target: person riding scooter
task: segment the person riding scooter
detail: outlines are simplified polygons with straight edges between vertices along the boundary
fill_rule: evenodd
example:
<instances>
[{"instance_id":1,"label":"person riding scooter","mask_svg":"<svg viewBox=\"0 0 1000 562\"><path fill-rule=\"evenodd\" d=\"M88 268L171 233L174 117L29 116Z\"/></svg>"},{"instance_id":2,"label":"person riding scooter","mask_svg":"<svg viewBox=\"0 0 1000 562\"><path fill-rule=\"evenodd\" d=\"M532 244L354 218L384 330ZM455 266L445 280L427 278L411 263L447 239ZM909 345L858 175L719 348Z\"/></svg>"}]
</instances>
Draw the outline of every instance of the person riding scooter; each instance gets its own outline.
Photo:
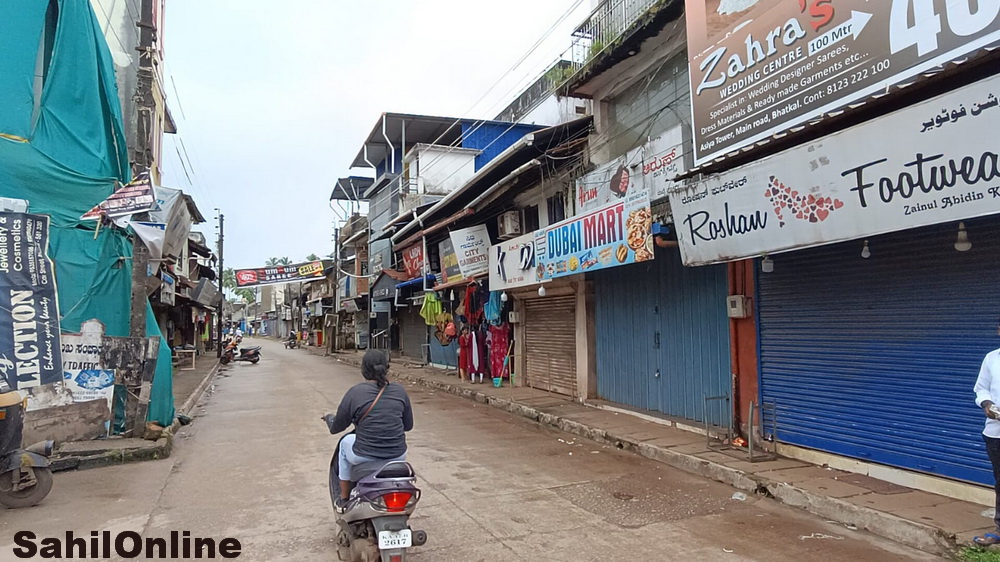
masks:
<instances>
[{"instance_id":1,"label":"person riding scooter","mask_svg":"<svg viewBox=\"0 0 1000 562\"><path fill-rule=\"evenodd\" d=\"M345 509L351 492L352 482L357 480L351 472L354 466L375 461L393 462L405 460L407 450L405 433L413 429L413 415L410 400L403 385L388 382L388 359L382 351L368 350L362 360L361 372L366 382L360 383L349 389L340 402L336 415L328 414L323 417L332 435L340 433L354 423L355 431L341 438L339 450L339 473L341 496L337 502L338 511Z\"/></svg>"}]
</instances>

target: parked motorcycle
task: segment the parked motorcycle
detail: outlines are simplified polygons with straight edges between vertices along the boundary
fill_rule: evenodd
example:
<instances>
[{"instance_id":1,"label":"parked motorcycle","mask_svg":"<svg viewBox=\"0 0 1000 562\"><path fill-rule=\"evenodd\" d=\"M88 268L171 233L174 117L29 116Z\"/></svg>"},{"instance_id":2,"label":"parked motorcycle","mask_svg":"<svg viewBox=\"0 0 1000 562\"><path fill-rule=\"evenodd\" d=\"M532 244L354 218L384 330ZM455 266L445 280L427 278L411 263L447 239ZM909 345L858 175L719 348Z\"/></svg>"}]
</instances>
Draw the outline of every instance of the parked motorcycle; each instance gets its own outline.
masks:
<instances>
[{"instance_id":1,"label":"parked motorcycle","mask_svg":"<svg viewBox=\"0 0 1000 562\"><path fill-rule=\"evenodd\" d=\"M260 346L244 348L238 348L236 340L231 340L226 346L220 359L221 365L226 365L232 362L247 361L255 365L260 359Z\"/></svg>"},{"instance_id":2,"label":"parked motorcycle","mask_svg":"<svg viewBox=\"0 0 1000 562\"><path fill-rule=\"evenodd\" d=\"M52 488L53 480L49 459L53 449L53 441L43 441L22 449L23 424L26 401L22 399L19 393L11 391L0 394L0 505L9 508L21 508L36 505L46 497Z\"/></svg>"},{"instance_id":3,"label":"parked motorcycle","mask_svg":"<svg viewBox=\"0 0 1000 562\"><path fill-rule=\"evenodd\" d=\"M345 562L405 562L407 548L425 545L427 538L426 531L410 529L408 522L420 497L420 490L415 486L416 476L410 463L399 461L375 461L355 466L352 471L357 479L343 512L337 508L336 501L340 496L339 459L339 441L330 464L329 477L329 488L334 510L337 514L338 534L338 558Z\"/></svg>"}]
</instances>

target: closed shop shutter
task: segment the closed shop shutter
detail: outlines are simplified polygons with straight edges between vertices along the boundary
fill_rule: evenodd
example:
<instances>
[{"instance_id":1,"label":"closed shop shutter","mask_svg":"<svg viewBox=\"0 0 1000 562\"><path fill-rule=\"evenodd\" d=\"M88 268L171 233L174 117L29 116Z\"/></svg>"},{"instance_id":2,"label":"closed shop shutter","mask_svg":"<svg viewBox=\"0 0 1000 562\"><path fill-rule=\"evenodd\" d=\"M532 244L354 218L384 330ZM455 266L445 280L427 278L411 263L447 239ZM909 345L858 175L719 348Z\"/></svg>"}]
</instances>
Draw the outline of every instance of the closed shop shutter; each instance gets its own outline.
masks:
<instances>
[{"instance_id":1,"label":"closed shop shutter","mask_svg":"<svg viewBox=\"0 0 1000 562\"><path fill-rule=\"evenodd\" d=\"M989 485L994 481L981 438L984 414L975 406L973 388L984 355L1000 346L996 323L1000 312L1000 223L991 217L965 221L974 248L966 252L955 251L956 223L870 238L870 259L861 259L862 240L774 256L774 272L758 274L762 399L777 406L778 438L785 442L883 464Z\"/></svg>"},{"instance_id":2,"label":"closed shop shutter","mask_svg":"<svg viewBox=\"0 0 1000 562\"><path fill-rule=\"evenodd\" d=\"M526 382L528 386L568 395L576 395L577 378L576 371L576 330L575 321L576 297L571 295L525 300L525 342Z\"/></svg>"},{"instance_id":3,"label":"closed shop shutter","mask_svg":"<svg viewBox=\"0 0 1000 562\"><path fill-rule=\"evenodd\" d=\"M397 309L400 320L401 350L403 355L415 359L423 359L423 350L422 346L427 343L427 327L425 321L419 314L419 307L415 306L410 306L405 308Z\"/></svg>"},{"instance_id":4,"label":"closed shop shutter","mask_svg":"<svg viewBox=\"0 0 1000 562\"><path fill-rule=\"evenodd\" d=\"M705 408L705 396L729 396L731 384L729 324L725 303L728 287L726 265L684 267L677 250L658 250L655 261L600 271L594 273L598 392L600 397L615 402L700 422L706 419L715 426L728 426L731 416L730 409L719 402Z\"/></svg>"}]
</instances>

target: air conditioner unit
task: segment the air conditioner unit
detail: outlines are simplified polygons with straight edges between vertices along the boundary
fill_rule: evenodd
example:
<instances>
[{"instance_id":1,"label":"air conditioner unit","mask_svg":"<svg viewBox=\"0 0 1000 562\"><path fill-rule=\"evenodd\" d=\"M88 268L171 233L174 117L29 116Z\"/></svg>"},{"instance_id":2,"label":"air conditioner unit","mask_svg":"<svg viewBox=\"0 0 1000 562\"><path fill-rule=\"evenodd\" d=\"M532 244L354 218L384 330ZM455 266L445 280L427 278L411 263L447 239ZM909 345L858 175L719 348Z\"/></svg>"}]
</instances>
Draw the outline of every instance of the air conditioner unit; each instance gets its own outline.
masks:
<instances>
[{"instance_id":1,"label":"air conditioner unit","mask_svg":"<svg viewBox=\"0 0 1000 562\"><path fill-rule=\"evenodd\" d=\"M521 218L520 211L510 211L504 213L498 217L498 233L501 240L510 239L522 235Z\"/></svg>"}]
</instances>

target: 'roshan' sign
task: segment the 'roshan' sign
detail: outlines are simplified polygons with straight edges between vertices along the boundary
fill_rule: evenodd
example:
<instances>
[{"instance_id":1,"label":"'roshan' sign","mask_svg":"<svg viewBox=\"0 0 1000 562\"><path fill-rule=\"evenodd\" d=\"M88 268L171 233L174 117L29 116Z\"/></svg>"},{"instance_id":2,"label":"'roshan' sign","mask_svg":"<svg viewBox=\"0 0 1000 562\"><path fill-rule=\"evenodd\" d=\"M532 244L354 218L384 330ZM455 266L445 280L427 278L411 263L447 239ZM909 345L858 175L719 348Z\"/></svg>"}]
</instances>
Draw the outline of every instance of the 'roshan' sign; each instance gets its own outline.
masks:
<instances>
[{"instance_id":1,"label":"'roshan' sign","mask_svg":"<svg viewBox=\"0 0 1000 562\"><path fill-rule=\"evenodd\" d=\"M847 130L670 192L670 199L685 265L699 265L818 245L979 216L1000 213L1000 149L995 132L1000 124L1000 76L996 76Z\"/></svg>"}]
</instances>

